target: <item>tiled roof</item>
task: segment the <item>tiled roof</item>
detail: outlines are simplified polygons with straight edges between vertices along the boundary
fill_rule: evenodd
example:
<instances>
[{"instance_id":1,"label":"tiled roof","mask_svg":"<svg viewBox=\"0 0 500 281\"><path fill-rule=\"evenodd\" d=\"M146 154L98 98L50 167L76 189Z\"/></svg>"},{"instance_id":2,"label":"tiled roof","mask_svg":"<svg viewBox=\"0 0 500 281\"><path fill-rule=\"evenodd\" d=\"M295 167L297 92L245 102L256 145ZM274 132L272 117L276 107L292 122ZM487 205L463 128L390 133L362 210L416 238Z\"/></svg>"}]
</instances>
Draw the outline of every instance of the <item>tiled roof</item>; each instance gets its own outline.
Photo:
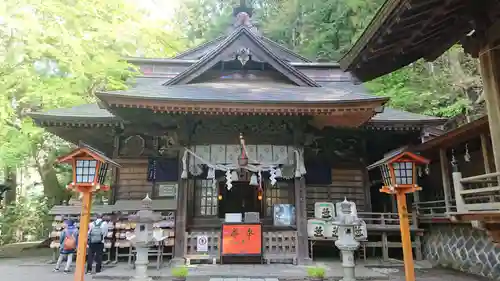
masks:
<instances>
[{"instance_id":1,"label":"tiled roof","mask_svg":"<svg viewBox=\"0 0 500 281\"><path fill-rule=\"evenodd\" d=\"M98 104L87 104L70 108L52 110L42 113L38 113L37 116L43 116L47 119L51 119L63 116L72 119L80 117L81 118L107 118L113 121L115 117L105 109L99 108ZM407 112L386 107L383 113L376 114L371 120L371 122L408 122L436 121L445 120L435 117Z\"/></svg>"},{"instance_id":2,"label":"tiled roof","mask_svg":"<svg viewBox=\"0 0 500 281\"><path fill-rule=\"evenodd\" d=\"M382 98L366 94L358 91L357 87L351 83L340 82L328 87L301 87L288 84L268 83L224 82L226 83L209 83L191 84L170 86L152 85L134 87L128 90L99 93L98 96L116 96L147 99L173 100L209 101L232 102L248 102L271 103L291 103L298 102L302 103L325 102L338 103L343 102L381 100Z\"/></svg>"},{"instance_id":3,"label":"tiled roof","mask_svg":"<svg viewBox=\"0 0 500 281\"><path fill-rule=\"evenodd\" d=\"M395 109L385 107L383 112L376 115L370 120L375 122L379 121L380 122L389 122L406 121L404 122L413 121L441 121L445 123L446 119L432 116L423 115Z\"/></svg>"},{"instance_id":4,"label":"tiled roof","mask_svg":"<svg viewBox=\"0 0 500 281\"><path fill-rule=\"evenodd\" d=\"M111 113L104 109L99 108L98 104L86 104L68 108L61 108L49 110L41 113L33 113L29 114L34 118L41 116L55 116L64 117L85 118L90 118L88 119L97 118L103 118L116 119L116 117Z\"/></svg>"}]
</instances>

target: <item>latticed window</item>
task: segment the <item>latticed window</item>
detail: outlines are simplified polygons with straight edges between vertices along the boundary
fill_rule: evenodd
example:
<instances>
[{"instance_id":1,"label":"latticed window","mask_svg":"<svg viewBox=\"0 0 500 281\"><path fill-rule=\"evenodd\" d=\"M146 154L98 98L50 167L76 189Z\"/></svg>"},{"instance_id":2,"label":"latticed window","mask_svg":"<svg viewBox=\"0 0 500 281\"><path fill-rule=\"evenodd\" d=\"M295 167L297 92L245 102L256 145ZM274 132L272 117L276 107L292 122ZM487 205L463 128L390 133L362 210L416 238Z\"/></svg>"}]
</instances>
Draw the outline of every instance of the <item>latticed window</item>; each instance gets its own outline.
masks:
<instances>
[{"instance_id":1,"label":"latticed window","mask_svg":"<svg viewBox=\"0 0 500 281\"><path fill-rule=\"evenodd\" d=\"M266 206L265 213L266 216L273 216L273 206L276 204L294 204L294 188L293 181L280 181L273 186L267 181L264 189L265 193Z\"/></svg>"},{"instance_id":2,"label":"latticed window","mask_svg":"<svg viewBox=\"0 0 500 281\"><path fill-rule=\"evenodd\" d=\"M199 216L216 216L218 208L218 187L213 185L211 180L195 180L195 214Z\"/></svg>"}]
</instances>

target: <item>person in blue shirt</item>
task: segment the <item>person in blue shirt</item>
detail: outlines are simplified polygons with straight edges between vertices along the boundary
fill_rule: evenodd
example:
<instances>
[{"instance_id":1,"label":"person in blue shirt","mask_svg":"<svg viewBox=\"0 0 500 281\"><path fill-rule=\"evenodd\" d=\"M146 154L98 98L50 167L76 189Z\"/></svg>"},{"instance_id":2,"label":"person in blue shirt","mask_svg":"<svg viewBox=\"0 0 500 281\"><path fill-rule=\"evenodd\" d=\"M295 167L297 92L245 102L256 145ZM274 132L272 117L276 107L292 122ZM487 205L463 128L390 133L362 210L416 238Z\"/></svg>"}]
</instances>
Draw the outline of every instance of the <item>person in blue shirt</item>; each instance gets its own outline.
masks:
<instances>
[{"instance_id":1,"label":"person in blue shirt","mask_svg":"<svg viewBox=\"0 0 500 281\"><path fill-rule=\"evenodd\" d=\"M55 267L54 271L58 272L60 270L60 266L65 256L67 260L64 270L65 273L69 273L73 258L77 248L78 244L78 229L72 220L67 220L65 223L65 229L61 232L60 239L60 254Z\"/></svg>"}]
</instances>

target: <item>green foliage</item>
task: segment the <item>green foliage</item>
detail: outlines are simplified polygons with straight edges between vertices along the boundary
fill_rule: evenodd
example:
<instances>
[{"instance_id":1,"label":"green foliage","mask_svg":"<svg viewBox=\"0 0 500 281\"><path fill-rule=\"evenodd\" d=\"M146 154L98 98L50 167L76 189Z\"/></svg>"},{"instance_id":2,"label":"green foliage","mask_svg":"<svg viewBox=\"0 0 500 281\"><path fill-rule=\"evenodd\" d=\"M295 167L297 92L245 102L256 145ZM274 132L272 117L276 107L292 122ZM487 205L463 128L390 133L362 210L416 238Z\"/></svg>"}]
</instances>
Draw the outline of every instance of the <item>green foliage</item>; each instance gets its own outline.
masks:
<instances>
[{"instance_id":1,"label":"green foliage","mask_svg":"<svg viewBox=\"0 0 500 281\"><path fill-rule=\"evenodd\" d=\"M308 266L307 271L309 277L318 278L324 278L325 276L325 269L321 267L309 267Z\"/></svg>"},{"instance_id":2,"label":"green foliage","mask_svg":"<svg viewBox=\"0 0 500 281\"><path fill-rule=\"evenodd\" d=\"M50 218L48 215L48 209L45 198L34 198L20 197L16 204L7 205L1 214L0 212L0 245L18 242L23 242L29 240L34 241L47 238L48 230L44 228L47 226L47 222Z\"/></svg>"},{"instance_id":3,"label":"green foliage","mask_svg":"<svg viewBox=\"0 0 500 281\"><path fill-rule=\"evenodd\" d=\"M142 55L155 56L170 56L178 49L182 49L182 41L177 40L177 35L171 29L165 28L165 23L153 19L129 1L121 0L100 1L96 0L48 0L44 1L32 0L3 1L0 6L0 108L0 166L15 167L19 165L30 165L29 161L33 159L47 190L58 187L52 165L53 160L60 154L61 147L68 148L64 142L34 125L26 115L31 112L57 108L69 107L94 101L94 92L99 89L113 90L126 88L126 80L134 75L134 69L121 57Z\"/></svg>"},{"instance_id":4,"label":"green foliage","mask_svg":"<svg viewBox=\"0 0 500 281\"><path fill-rule=\"evenodd\" d=\"M179 266L181 267L176 267L171 270L171 273L173 277L177 277L184 278L188 276L189 272L188 268L184 266Z\"/></svg>"},{"instance_id":5,"label":"green foliage","mask_svg":"<svg viewBox=\"0 0 500 281\"><path fill-rule=\"evenodd\" d=\"M422 113L435 116L452 117L462 113L468 113L473 109L474 103L479 98L482 88L480 75L477 69L477 62L464 54L460 48L455 47L433 62L429 62L419 61L411 65L392 73L379 78L366 84L369 90L376 95L390 97L390 106L413 112Z\"/></svg>"},{"instance_id":6,"label":"green foliage","mask_svg":"<svg viewBox=\"0 0 500 281\"><path fill-rule=\"evenodd\" d=\"M251 1L255 10L254 20L266 36L309 58L320 61L337 61L347 52L362 33L384 1L342 0L311 0L307 1L289 0L268 1L262 0ZM464 54L460 48L454 47L434 62L430 63L421 61L366 84L373 94L392 98L389 106L413 112L439 116L451 117L461 113L469 113L482 88L479 74L477 70L477 61ZM210 40L224 33L231 19L231 13L227 10L231 5L227 2L223 7L218 0L187 0L183 6L191 12L182 14L182 25L177 28L187 28L187 39L191 45Z\"/></svg>"}]
</instances>

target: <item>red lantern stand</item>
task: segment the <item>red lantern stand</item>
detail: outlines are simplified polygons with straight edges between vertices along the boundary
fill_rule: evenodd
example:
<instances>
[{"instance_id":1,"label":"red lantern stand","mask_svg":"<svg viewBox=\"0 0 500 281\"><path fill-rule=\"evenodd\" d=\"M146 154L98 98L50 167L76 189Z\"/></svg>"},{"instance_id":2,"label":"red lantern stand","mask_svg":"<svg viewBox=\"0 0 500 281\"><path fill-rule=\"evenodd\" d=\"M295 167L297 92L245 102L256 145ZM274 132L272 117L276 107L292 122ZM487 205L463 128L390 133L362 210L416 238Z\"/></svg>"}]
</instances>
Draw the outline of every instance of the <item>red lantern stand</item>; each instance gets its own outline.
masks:
<instances>
[{"instance_id":1,"label":"red lantern stand","mask_svg":"<svg viewBox=\"0 0 500 281\"><path fill-rule=\"evenodd\" d=\"M398 213L400 221L400 227L402 244L404 260L406 281L415 281L415 275L412 249L408 209L407 208L406 194L415 192L422 189L416 182L417 176L416 169L416 165L421 164L429 164L429 160L403 149L395 152L391 153L383 159L367 167L368 170L378 167L382 170L383 186L379 192L395 195L397 200Z\"/></svg>"},{"instance_id":2,"label":"red lantern stand","mask_svg":"<svg viewBox=\"0 0 500 281\"><path fill-rule=\"evenodd\" d=\"M58 163L72 164L73 178L71 183L67 185L67 188L73 190L82 194L82 206L80 219L77 256L74 281L84 281L85 263L90 217L92 194L101 190L105 191L109 190L109 186L103 185L108 167L108 163L116 167L120 167L120 165L108 158L101 152L87 145L82 143L79 148L66 155L57 159Z\"/></svg>"}]
</instances>

